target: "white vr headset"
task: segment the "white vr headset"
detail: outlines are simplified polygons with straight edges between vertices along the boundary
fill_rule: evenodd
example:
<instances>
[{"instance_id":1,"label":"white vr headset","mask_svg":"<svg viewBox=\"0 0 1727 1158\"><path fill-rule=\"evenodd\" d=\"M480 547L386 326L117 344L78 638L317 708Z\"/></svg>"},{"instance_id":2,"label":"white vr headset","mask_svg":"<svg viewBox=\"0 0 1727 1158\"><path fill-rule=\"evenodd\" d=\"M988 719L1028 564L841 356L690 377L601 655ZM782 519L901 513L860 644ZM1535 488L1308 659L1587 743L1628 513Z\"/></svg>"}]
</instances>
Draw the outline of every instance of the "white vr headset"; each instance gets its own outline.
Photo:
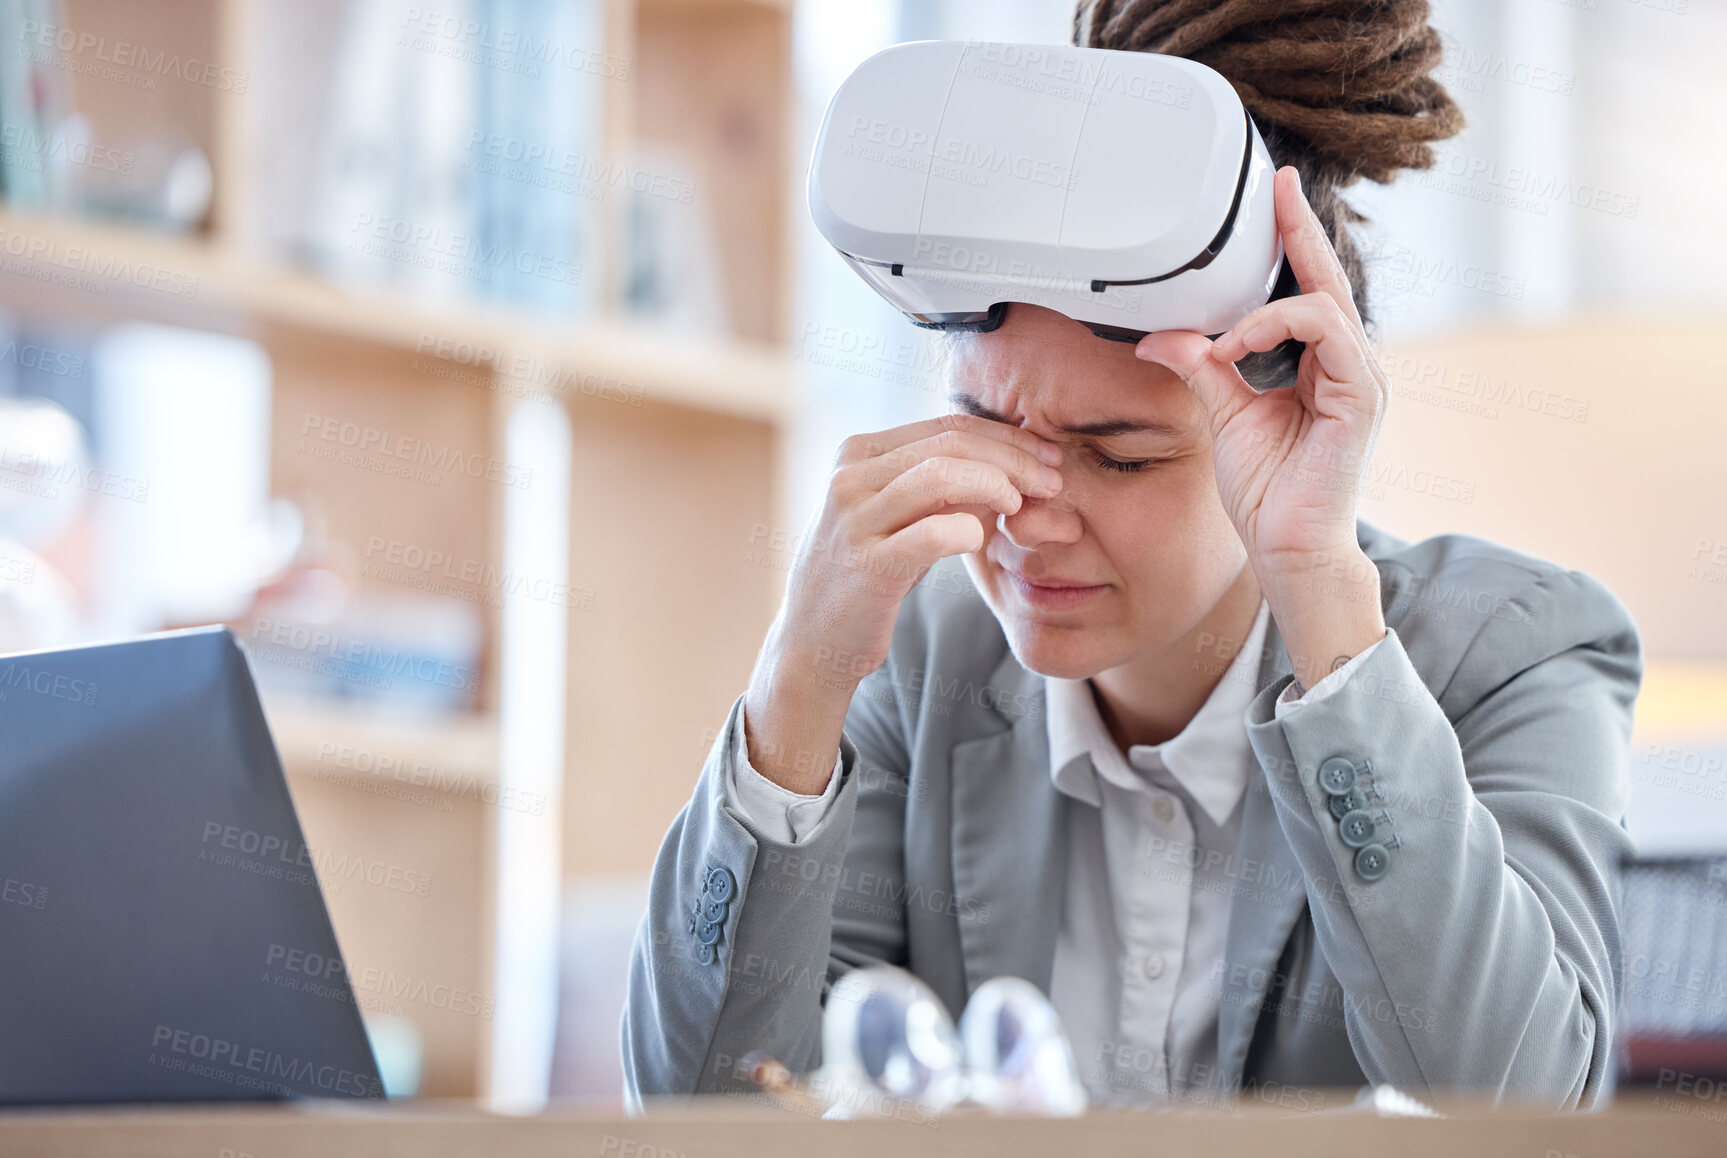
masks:
<instances>
[{"instance_id":1,"label":"white vr headset","mask_svg":"<svg viewBox=\"0 0 1727 1158\"><path fill-rule=\"evenodd\" d=\"M1230 83L1214 69L1178 56L1066 46L922 40L889 47L862 62L835 92L820 129L807 179L814 224L854 270L913 322L926 328L989 331L1001 325L1008 302L1026 302L1056 310L1110 339L1135 342L1147 332L1177 328L1216 336L1266 301L1297 292L1274 219L1271 159L1259 132Z\"/></svg>"}]
</instances>

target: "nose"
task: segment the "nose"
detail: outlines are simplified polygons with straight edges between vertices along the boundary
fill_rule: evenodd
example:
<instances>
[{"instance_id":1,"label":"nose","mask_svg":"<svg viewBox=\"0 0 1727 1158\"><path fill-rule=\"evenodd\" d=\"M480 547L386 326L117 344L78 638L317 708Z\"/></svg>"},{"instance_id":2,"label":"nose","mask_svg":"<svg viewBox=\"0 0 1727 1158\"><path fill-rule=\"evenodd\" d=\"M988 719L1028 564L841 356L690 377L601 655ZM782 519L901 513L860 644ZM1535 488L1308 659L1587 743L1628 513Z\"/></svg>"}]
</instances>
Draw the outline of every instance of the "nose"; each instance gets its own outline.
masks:
<instances>
[{"instance_id":1,"label":"nose","mask_svg":"<svg viewBox=\"0 0 1727 1158\"><path fill-rule=\"evenodd\" d=\"M1065 488L1049 499L1026 496L1019 510L1011 514L997 514L997 528L1015 546L1028 551L1044 544L1077 542L1083 534L1082 520L1074 503Z\"/></svg>"}]
</instances>

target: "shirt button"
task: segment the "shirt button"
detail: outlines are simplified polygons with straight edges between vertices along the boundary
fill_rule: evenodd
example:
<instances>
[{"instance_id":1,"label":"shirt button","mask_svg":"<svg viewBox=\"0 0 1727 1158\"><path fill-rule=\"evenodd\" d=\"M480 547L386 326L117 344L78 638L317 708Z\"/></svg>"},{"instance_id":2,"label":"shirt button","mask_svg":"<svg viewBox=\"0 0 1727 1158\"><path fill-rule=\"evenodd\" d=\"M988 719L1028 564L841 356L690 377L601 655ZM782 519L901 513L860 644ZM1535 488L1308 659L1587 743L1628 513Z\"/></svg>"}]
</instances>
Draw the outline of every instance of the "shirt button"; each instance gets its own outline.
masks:
<instances>
[{"instance_id":1,"label":"shirt button","mask_svg":"<svg viewBox=\"0 0 1727 1158\"><path fill-rule=\"evenodd\" d=\"M1165 823L1171 822L1175 815L1175 806L1173 801L1166 797L1159 797L1154 804L1154 813L1159 821Z\"/></svg>"},{"instance_id":2,"label":"shirt button","mask_svg":"<svg viewBox=\"0 0 1727 1158\"><path fill-rule=\"evenodd\" d=\"M1153 952L1144 959L1143 966L1143 972L1148 979L1155 981L1163 975L1165 968L1165 960L1162 954L1158 952Z\"/></svg>"}]
</instances>

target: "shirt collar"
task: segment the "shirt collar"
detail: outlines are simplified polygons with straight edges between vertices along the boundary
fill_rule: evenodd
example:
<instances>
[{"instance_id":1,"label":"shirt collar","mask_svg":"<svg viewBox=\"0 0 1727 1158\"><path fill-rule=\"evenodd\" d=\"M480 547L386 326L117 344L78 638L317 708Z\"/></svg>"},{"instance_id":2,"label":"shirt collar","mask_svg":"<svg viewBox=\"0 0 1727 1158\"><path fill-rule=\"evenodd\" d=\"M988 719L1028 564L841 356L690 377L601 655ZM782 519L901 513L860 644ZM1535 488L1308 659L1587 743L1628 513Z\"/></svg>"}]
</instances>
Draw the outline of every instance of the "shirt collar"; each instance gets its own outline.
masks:
<instances>
[{"instance_id":1,"label":"shirt collar","mask_svg":"<svg viewBox=\"0 0 1727 1158\"><path fill-rule=\"evenodd\" d=\"M1245 790L1247 774L1245 712L1258 690L1255 685L1269 622L1269 607L1263 598L1249 635L1203 705L1179 734L1158 745L1132 745L1124 755L1104 724L1094 698L1091 681L1045 677L1046 709L1052 781L1063 794L1101 807L1099 777L1122 789L1144 790L1147 784L1132 765L1147 765L1159 760L1218 824L1225 823Z\"/></svg>"}]
</instances>

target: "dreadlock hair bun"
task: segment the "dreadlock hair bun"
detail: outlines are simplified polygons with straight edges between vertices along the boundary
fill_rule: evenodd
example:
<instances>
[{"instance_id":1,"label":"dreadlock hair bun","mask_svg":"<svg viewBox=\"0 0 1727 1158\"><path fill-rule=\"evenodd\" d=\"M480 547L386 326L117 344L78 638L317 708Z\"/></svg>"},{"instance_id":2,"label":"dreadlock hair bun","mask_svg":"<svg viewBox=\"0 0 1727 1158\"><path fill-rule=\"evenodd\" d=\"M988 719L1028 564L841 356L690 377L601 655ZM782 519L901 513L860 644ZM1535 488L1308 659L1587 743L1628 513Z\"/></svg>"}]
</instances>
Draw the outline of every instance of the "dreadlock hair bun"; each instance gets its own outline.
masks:
<instances>
[{"instance_id":1,"label":"dreadlock hair bun","mask_svg":"<svg viewBox=\"0 0 1727 1158\"><path fill-rule=\"evenodd\" d=\"M1429 169L1435 161L1430 143L1456 135L1465 125L1464 115L1440 82L1429 75L1444 55L1440 36L1428 23L1428 0L1079 0L1073 23L1075 45L1182 56L1213 68L1230 82L1263 134L1273 125L1290 154L1279 161L1296 165L1307 182L1347 186L1364 177L1383 185L1393 180L1400 169Z\"/></svg>"}]
</instances>

